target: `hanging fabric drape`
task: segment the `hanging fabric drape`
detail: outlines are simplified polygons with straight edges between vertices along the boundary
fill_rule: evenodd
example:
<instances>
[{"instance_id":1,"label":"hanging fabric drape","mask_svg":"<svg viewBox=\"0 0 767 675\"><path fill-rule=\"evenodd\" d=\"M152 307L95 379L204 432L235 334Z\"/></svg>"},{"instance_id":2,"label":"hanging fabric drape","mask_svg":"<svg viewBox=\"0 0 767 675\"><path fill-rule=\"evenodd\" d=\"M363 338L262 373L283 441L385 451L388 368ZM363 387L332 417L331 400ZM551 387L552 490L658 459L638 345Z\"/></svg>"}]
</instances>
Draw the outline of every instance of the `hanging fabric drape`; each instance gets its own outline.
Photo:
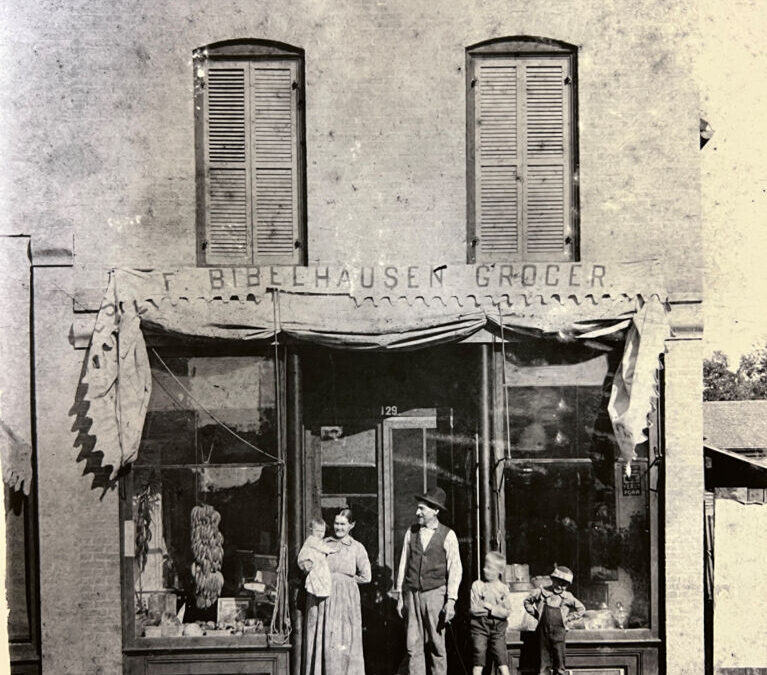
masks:
<instances>
[{"instance_id":1,"label":"hanging fabric drape","mask_svg":"<svg viewBox=\"0 0 767 675\"><path fill-rule=\"evenodd\" d=\"M624 460L630 462L636 445L646 437L647 418L657 396L658 356L669 333L657 262L618 265L552 264L358 268L319 266L301 268L273 267L230 269L186 268L162 271L113 270L96 322L83 376L96 445L115 476L119 468L136 459L151 389L151 376L143 330L159 330L172 335L259 342L280 335L282 339L356 350L408 350L463 340L483 329L513 337L530 336L597 344L613 342L629 329L623 359L613 387L609 410ZM275 302L279 303L279 322L275 321Z\"/></svg>"}]
</instances>

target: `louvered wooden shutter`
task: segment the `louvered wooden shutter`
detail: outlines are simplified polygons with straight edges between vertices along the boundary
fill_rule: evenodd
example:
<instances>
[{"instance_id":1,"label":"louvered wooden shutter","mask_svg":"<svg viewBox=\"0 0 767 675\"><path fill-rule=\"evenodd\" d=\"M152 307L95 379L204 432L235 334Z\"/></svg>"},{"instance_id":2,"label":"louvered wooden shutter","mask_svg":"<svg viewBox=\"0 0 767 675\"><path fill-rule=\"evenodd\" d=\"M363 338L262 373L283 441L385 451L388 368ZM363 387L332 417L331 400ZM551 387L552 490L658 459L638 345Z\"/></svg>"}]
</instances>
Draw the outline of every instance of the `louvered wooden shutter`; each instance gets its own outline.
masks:
<instances>
[{"instance_id":1,"label":"louvered wooden shutter","mask_svg":"<svg viewBox=\"0 0 767 675\"><path fill-rule=\"evenodd\" d=\"M285 61L280 63L255 62L252 68L251 123L254 160L253 185L254 198L253 217L255 236L255 253L257 261L288 263L297 262L298 216L297 195L298 191L297 104L297 78L295 62Z\"/></svg>"},{"instance_id":2,"label":"louvered wooden shutter","mask_svg":"<svg viewBox=\"0 0 767 675\"><path fill-rule=\"evenodd\" d=\"M224 65L211 65L208 71L205 109L205 259L208 264L248 264L252 261L251 194L251 163L249 117L249 79L248 62L231 62Z\"/></svg>"},{"instance_id":3,"label":"louvered wooden shutter","mask_svg":"<svg viewBox=\"0 0 767 675\"><path fill-rule=\"evenodd\" d=\"M295 246L299 236L298 179L298 105L297 65L295 60L214 61L208 67L205 95L204 136L205 180L204 201L204 263L230 265L260 263L296 264L302 252Z\"/></svg>"},{"instance_id":4,"label":"louvered wooden shutter","mask_svg":"<svg viewBox=\"0 0 767 675\"><path fill-rule=\"evenodd\" d=\"M497 57L477 58L475 65L475 138L475 222L478 258L487 261L510 259L543 260L568 260L572 254L570 226L571 214L572 146L569 57Z\"/></svg>"}]
</instances>

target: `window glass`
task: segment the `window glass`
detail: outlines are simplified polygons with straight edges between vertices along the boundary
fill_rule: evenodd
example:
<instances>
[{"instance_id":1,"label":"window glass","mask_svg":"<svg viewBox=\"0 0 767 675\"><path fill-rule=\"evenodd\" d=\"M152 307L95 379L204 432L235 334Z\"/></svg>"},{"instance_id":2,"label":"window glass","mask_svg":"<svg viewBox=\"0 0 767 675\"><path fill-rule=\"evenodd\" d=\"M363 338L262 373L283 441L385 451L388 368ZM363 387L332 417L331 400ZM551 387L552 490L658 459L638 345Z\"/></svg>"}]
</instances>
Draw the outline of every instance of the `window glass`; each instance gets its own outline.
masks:
<instances>
[{"instance_id":1,"label":"window glass","mask_svg":"<svg viewBox=\"0 0 767 675\"><path fill-rule=\"evenodd\" d=\"M528 566L532 586L546 584L555 564L567 566L575 572L571 592L586 605L586 616L572 627L576 629L601 630L650 627L650 574L651 570L650 507L647 448L640 448L640 459L632 464L632 476L627 478L606 410L609 388L596 383L609 380L607 359L601 358L577 364L514 368L509 380L513 386L508 387L508 409L510 457L505 473L506 537L508 562Z\"/></svg>"},{"instance_id":2,"label":"window glass","mask_svg":"<svg viewBox=\"0 0 767 675\"><path fill-rule=\"evenodd\" d=\"M276 588L276 572L279 549L278 508L278 472L271 456L276 454L273 364L267 357L198 357L152 358L153 387L139 455L129 475L130 509L134 530L132 575L134 590L135 636L155 638L216 636L222 637L259 635L270 622Z\"/></svg>"}]
</instances>

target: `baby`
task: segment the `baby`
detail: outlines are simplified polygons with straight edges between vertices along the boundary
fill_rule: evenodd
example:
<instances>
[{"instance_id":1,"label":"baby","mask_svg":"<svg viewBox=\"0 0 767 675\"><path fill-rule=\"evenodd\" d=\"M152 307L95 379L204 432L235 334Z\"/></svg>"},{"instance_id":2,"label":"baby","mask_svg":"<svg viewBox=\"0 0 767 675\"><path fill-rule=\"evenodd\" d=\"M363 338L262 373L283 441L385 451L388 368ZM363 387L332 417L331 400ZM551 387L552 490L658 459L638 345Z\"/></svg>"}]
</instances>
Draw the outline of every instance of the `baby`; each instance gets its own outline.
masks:
<instances>
[{"instance_id":1,"label":"baby","mask_svg":"<svg viewBox=\"0 0 767 675\"><path fill-rule=\"evenodd\" d=\"M323 541L326 530L326 525L323 519L313 518L310 522L310 533L299 552L297 561L302 570L308 571L305 581L305 588L308 593L320 598L329 597L331 590L331 573L327 561L327 555L337 550L331 545Z\"/></svg>"}]
</instances>

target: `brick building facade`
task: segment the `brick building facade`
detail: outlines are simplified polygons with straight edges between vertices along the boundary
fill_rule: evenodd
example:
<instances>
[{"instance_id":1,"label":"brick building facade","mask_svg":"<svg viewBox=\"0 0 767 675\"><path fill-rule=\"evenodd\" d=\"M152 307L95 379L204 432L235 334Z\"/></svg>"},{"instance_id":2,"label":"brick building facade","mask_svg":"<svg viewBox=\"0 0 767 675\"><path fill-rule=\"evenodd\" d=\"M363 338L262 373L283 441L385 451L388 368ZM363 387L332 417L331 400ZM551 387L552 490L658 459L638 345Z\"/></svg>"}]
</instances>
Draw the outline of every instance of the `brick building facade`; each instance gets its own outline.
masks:
<instances>
[{"instance_id":1,"label":"brick building facade","mask_svg":"<svg viewBox=\"0 0 767 675\"><path fill-rule=\"evenodd\" d=\"M399 0L387 3L213 2L190 3L12 4L2 71L5 173L3 234L26 236L31 290L27 315L19 311L7 330L32 323L32 416L36 512L31 583L39 599L39 636L31 638L30 673L123 673L127 638L119 488L106 486L86 443L72 428L85 394L78 386L93 325L112 268L171 269L197 266L200 243L197 233L194 49L247 37L302 49L305 162L305 262L309 265L464 265L467 261L467 214L473 198L467 183L467 105L473 84L467 76L467 49L493 39L535 36L572 45L576 60L574 127L577 260L609 264L650 259L661 260L672 336L666 342L661 398L661 486L654 553L659 578L651 603L657 614L652 637L583 644L584 655L615 647L626 659L600 672L697 674L703 672L703 547L701 435L701 239L699 205L698 100L691 69L697 16L693 7L659 2L479 3L460 7ZM495 426L502 438L500 399L494 398ZM22 379L30 364L21 361L15 375Z\"/></svg>"}]
</instances>

